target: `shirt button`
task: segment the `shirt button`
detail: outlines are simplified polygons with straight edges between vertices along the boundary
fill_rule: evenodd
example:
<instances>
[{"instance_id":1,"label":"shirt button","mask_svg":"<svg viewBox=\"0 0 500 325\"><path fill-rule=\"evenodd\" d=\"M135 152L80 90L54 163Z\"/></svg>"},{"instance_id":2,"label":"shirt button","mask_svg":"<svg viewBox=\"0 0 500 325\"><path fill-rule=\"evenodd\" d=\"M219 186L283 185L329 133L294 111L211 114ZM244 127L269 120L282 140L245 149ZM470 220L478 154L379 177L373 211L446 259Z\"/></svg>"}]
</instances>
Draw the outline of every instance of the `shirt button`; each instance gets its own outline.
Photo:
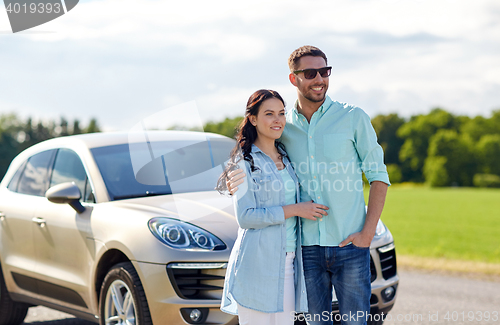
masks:
<instances>
[{"instance_id":1,"label":"shirt button","mask_svg":"<svg viewBox=\"0 0 500 325\"><path fill-rule=\"evenodd\" d=\"M318 196L318 199L320 199L320 196Z\"/></svg>"},{"instance_id":2,"label":"shirt button","mask_svg":"<svg viewBox=\"0 0 500 325\"><path fill-rule=\"evenodd\" d=\"M312 136L308 137L311 138L312 138Z\"/></svg>"},{"instance_id":3,"label":"shirt button","mask_svg":"<svg viewBox=\"0 0 500 325\"><path fill-rule=\"evenodd\" d=\"M316 179L316 176L314 176L314 179Z\"/></svg>"},{"instance_id":4,"label":"shirt button","mask_svg":"<svg viewBox=\"0 0 500 325\"><path fill-rule=\"evenodd\" d=\"M314 156L311 156L312 159L314 159Z\"/></svg>"}]
</instances>

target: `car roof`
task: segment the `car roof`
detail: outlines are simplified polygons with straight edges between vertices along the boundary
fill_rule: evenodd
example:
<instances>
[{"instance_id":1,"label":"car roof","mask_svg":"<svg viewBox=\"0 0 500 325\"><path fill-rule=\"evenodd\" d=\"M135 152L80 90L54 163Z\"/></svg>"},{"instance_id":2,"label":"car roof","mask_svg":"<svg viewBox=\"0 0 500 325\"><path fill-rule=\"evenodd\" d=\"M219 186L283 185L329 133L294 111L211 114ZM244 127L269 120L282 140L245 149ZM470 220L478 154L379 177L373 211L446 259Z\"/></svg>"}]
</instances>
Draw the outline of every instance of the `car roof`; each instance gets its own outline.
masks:
<instances>
[{"instance_id":1,"label":"car roof","mask_svg":"<svg viewBox=\"0 0 500 325\"><path fill-rule=\"evenodd\" d=\"M78 149L83 149L85 150L95 148L122 144L161 141L176 141L180 140L200 142L215 138L222 139L228 139L230 138L218 134L192 131L162 130L149 130L142 132L101 132L68 136L55 138L43 141L32 146L26 149L17 156L12 162L15 165L35 154L47 150L66 147L79 151Z\"/></svg>"},{"instance_id":2,"label":"car roof","mask_svg":"<svg viewBox=\"0 0 500 325\"><path fill-rule=\"evenodd\" d=\"M228 138L218 134L201 132L189 131L166 130L162 131L155 130L149 131L150 130L142 132L102 132L61 137L50 139L36 144L28 149L36 147L37 151L55 148L62 146L66 146L70 144L77 145L83 145L89 149L99 147L123 144L156 141L174 141L178 140L199 141L203 141L209 138Z\"/></svg>"}]
</instances>

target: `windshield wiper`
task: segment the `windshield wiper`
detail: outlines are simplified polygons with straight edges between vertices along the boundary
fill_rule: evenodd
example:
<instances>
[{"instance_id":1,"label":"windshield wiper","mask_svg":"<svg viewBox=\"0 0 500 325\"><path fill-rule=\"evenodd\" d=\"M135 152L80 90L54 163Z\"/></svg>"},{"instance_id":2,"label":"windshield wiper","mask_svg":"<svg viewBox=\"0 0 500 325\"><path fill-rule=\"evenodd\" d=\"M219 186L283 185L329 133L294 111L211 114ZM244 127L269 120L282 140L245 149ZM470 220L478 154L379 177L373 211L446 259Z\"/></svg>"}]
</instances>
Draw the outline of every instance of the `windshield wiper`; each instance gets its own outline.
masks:
<instances>
[{"instance_id":1,"label":"windshield wiper","mask_svg":"<svg viewBox=\"0 0 500 325\"><path fill-rule=\"evenodd\" d=\"M173 193L169 192L157 192L145 191L147 192L143 193L124 195L114 196L113 200L119 200L124 199L137 198L154 196L165 195L169 195Z\"/></svg>"}]
</instances>

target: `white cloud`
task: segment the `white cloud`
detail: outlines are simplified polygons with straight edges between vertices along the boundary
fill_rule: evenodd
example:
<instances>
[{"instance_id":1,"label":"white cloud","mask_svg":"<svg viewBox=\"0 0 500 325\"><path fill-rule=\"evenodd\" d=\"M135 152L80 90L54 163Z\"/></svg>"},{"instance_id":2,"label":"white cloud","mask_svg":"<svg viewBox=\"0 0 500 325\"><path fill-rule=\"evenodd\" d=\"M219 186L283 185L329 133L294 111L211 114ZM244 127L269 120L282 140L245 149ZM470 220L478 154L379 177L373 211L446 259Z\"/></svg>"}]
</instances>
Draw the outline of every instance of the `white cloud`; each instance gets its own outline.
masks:
<instances>
[{"instance_id":1,"label":"white cloud","mask_svg":"<svg viewBox=\"0 0 500 325\"><path fill-rule=\"evenodd\" d=\"M297 94L287 79L286 58L292 50L303 44L317 45L326 52L334 68L330 83L330 93L333 98L351 102L366 109L370 114L397 111L404 115L410 112L423 112L434 106L441 106L456 112L483 113L500 106L500 92L496 92L500 84L500 23L500 8L494 0L464 1L432 0L314 0L308 1L286 0L244 2L230 1L173 1L104 0L100 1L82 1L66 15L21 34L0 34L0 112L16 109L23 115L46 116L79 116L82 121L94 115L104 127L126 129L134 124L139 113L148 115L177 104L196 100L203 120L215 120L243 114L246 101L252 92L260 88L277 89L285 98L290 108ZM9 30L7 15L0 12L0 30Z\"/></svg>"}]
</instances>

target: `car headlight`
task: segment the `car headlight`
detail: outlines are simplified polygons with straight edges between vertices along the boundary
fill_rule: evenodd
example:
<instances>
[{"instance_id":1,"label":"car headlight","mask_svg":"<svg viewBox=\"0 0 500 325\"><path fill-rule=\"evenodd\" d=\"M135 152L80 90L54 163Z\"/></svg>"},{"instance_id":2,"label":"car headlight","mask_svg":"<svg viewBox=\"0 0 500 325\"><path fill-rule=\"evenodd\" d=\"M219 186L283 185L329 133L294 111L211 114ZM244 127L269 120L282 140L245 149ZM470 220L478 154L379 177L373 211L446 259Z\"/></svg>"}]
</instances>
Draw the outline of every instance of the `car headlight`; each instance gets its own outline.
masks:
<instances>
[{"instance_id":1,"label":"car headlight","mask_svg":"<svg viewBox=\"0 0 500 325\"><path fill-rule=\"evenodd\" d=\"M151 218L148 223L150 231L152 232L154 236L168 246L175 249L180 249L201 251L222 250L226 249L226 245L219 238L207 231L194 225L174 219L162 217Z\"/></svg>"},{"instance_id":2,"label":"car headlight","mask_svg":"<svg viewBox=\"0 0 500 325\"><path fill-rule=\"evenodd\" d=\"M379 219L378 224L377 222L376 233L375 231L376 236L380 236L386 232L387 230L387 229L384 223Z\"/></svg>"}]
</instances>

